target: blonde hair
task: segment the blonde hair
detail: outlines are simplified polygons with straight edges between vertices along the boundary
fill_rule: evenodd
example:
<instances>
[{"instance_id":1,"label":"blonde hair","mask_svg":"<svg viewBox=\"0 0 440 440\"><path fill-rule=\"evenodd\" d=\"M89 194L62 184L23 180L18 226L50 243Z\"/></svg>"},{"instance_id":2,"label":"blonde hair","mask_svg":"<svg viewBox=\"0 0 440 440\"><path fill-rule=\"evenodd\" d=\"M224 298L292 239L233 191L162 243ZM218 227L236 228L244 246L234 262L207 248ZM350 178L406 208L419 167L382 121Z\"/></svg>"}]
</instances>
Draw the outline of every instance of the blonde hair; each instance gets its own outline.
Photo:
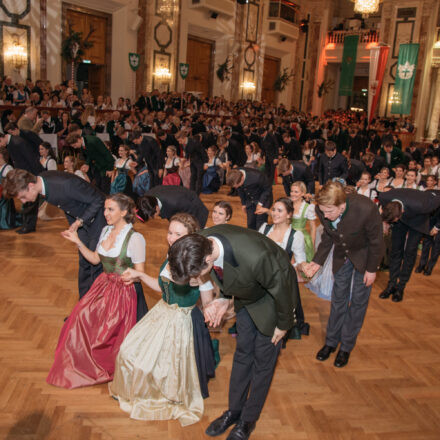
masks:
<instances>
[{"instance_id":1,"label":"blonde hair","mask_svg":"<svg viewBox=\"0 0 440 440\"><path fill-rule=\"evenodd\" d=\"M337 182L329 181L321 188L316 198L316 202L318 205L333 206L339 206L346 202L346 193L341 183Z\"/></svg>"},{"instance_id":2,"label":"blonde hair","mask_svg":"<svg viewBox=\"0 0 440 440\"><path fill-rule=\"evenodd\" d=\"M200 227L198 222L196 218L190 214L182 212L181 213L177 213L172 216L169 221L170 223L174 221L180 223L187 229L188 233L188 234L192 234L200 230Z\"/></svg>"},{"instance_id":3,"label":"blonde hair","mask_svg":"<svg viewBox=\"0 0 440 440\"><path fill-rule=\"evenodd\" d=\"M278 169L278 173L282 174L283 173L287 172L290 168L290 162L287 158L283 158L279 160L279 161L277 169Z\"/></svg>"},{"instance_id":4,"label":"blonde hair","mask_svg":"<svg viewBox=\"0 0 440 440\"><path fill-rule=\"evenodd\" d=\"M296 181L292 183L291 188L294 187L298 187L301 191L301 192L305 194L307 193L307 189L305 183L301 181Z\"/></svg>"}]
</instances>

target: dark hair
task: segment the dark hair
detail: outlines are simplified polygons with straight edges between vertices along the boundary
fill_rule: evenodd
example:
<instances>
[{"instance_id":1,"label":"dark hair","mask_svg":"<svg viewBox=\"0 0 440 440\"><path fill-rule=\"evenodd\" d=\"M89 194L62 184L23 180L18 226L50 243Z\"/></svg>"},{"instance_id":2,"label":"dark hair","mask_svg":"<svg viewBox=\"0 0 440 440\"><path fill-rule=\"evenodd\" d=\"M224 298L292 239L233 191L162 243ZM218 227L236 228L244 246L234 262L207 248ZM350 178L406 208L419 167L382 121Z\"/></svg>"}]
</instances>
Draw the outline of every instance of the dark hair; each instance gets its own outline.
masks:
<instances>
[{"instance_id":1,"label":"dark hair","mask_svg":"<svg viewBox=\"0 0 440 440\"><path fill-rule=\"evenodd\" d=\"M71 123L68 128L68 132L69 134L77 131L81 130L81 127L76 123Z\"/></svg>"},{"instance_id":2,"label":"dark hair","mask_svg":"<svg viewBox=\"0 0 440 440\"><path fill-rule=\"evenodd\" d=\"M325 146L325 151L335 151L336 149L336 144L332 141L326 141Z\"/></svg>"},{"instance_id":3,"label":"dark hair","mask_svg":"<svg viewBox=\"0 0 440 440\"><path fill-rule=\"evenodd\" d=\"M218 207L217 206L225 210L227 216L226 220L230 220L232 218L233 210L231 205L228 202L221 200L219 201L217 201L214 205L214 207Z\"/></svg>"},{"instance_id":4,"label":"dark hair","mask_svg":"<svg viewBox=\"0 0 440 440\"><path fill-rule=\"evenodd\" d=\"M208 263L206 261L206 257L213 253L213 243L207 238L198 234L189 234L179 239L173 244L169 250L168 259L171 274L174 282L178 284L188 284L190 278L199 276L202 271L208 267Z\"/></svg>"},{"instance_id":5,"label":"dark hair","mask_svg":"<svg viewBox=\"0 0 440 440\"><path fill-rule=\"evenodd\" d=\"M291 199L286 197L280 197L282 198L278 198L274 203L282 203L284 206L288 214L289 218L291 218L293 217L294 209L293 203Z\"/></svg>"},{"instance_id":6,"label":"dark hair","mask_svg":"<svg viewBox=\"0 0 440 440\"><path fill-rule=\"evenodd\" d=\"M14 122L10 122L6 124L4 128L5 133L9 133L7 132L15 130L18 128L18 125Z\"/></svg>"},{"instance_id":7,"label":"dark hair","mask_svg":"<svg viewBox=\"0 0 440 440\"><path fill-rule=\"evenodd\" d=\"M393 201L386 204L383 208L381 216L383 221L389 223L393 222L401 217L403 212L401 203L397 201Z\"/></svg>"},{"instance_id":8,"label":"dark hair","mask_svg":"<svg viewBox=\"0 0 440 440\"><path fill-rule=\"evenodd\" d=\"M6 163L10 162L9 161L9 155L8 151L6 147L1 147L0 150L0 154L3 158Z\"/></svg>"},{"instance_id":9,"label":"dark hair","mask_svg":"<svg viewBox=\"0 0 440 440\"><path fill-rule=\"evenodd\" d=\"M399 168L403 170L404 171L406 171L406 165L404 164L398 164L394 167L397 168Z\"/></svg>"},{"instance_id":10,"label":"dark hair","mask_svg":"<svg viewBox=\"0 0 440 440\"><path fill-rule=\"evenodd\" d=\"M137 201L137 207L139 211L138 213L142 218L145 222L154 217L156 213L156 209L158 205L158 201L156 197L147 195L142 195Z\"/></svg>"},{"instance_id":11,"label":"dark hair","mask_svg":"<svg viewBox=\"0 0 440 440\"><path fill-rule=\"evenodd\" d=\"M118 206L121 211L127 211L127 213L124 217L124 220L128 223L134 223L136 218L136 207L134 201L128 196L124 194L120 193L116 193L110 195L106 197L106 200L111 200L117 203Z\"/></svg>"},{"instance_id":12,"label":"dark hair","mask_svg":"<svg viewBox=\"0 0 440 440\"><path fill-rule=\"evenodd\" d=\"M19 169L12 169L7 175L3 185L3 192L6 197L16 197L18 193L27 189L29 184L37 182L37 177L31 173L25 170Z\"/></svg>"},{"instance_id":13,"label":"dark hair","mask_svg":"<svg viewBox=\"0 0 440 440\"><path fill-rule=\"evenodd\" d=\"M54 153L52 149L52 147L50 143L45 141L46 142L42 142L40 145L48 151L48 156L52 158L54 158Z\"/></svg>"}]
</instances>

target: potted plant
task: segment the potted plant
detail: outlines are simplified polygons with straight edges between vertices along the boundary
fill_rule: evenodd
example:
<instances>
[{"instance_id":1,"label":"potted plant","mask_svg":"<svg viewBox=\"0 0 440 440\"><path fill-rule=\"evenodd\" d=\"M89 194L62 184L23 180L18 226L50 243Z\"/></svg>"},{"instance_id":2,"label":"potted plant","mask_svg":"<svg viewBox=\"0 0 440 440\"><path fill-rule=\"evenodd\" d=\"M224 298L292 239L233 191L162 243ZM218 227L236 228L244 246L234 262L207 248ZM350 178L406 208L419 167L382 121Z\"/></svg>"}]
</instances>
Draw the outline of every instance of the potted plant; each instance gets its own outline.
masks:
<instances>
[{"instance_id":1,"label":"potted plant","mask_svg":"<svg viewBox=\"0 0 440 440\"><path fill-rule=\"evenodd\" d=\"M273 85L273 89L276 91L281 92L285 89L290 80L293 78L294 74L292 70L289 72L287 67L285 67L282 72L278 76L275 81Z\"/></svg>"},{"instance_id":2,"label":"potted plant","mask_svg":"<svg viewBox=\"0 0 440 440\"><path fill-rule=\"evenodd\" d=\"M335 82L331 79L326 81L325 80L320 84L318 84L318 88L317 93L320 98L324 95L329 93L330 89L331 91L333 87Z\"/></svg>"}]
</instances>

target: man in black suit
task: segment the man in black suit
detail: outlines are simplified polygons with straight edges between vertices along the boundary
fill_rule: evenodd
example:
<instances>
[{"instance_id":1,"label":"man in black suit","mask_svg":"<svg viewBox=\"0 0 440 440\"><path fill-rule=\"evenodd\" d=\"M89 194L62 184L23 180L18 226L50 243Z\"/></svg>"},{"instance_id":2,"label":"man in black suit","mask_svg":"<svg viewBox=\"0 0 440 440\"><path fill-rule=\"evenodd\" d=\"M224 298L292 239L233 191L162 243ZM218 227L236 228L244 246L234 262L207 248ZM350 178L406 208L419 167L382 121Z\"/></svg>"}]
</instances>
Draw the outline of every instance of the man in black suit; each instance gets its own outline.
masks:
<instances>
[{"instance_id":1,"label":"man in black suit","mask_svg":"<svg viewBox=\"0 0 440 440\"><path fill-rule=\"evenodd\" d=\"M348 175L348 170L347 161L343 155L337 152L336 148L336 144L332 141L327 141L325 145L324 153L320 156L318 173L319 179L319 183L323 185L328 181L334 178L340 178L346 180Z\"/></svg>"},{"instance_id":2,"label":"man in black suit","mask_svg":"<svg viewBox=\"0 0 440 440\"><path fill-rule=\"evenodd\" d=\"M249 168L238 168L230 171L227 176L226 180L226 184L236 189L241 200L242 210L247 214L247 227L251 229L258 230L263 223L267 221L267 213L258 213L257 208L260 206L264 208L270 208L273 199L272 186L265 174L255 169Z\"/></svg>"},{"instance_id":3,"label":"man in black suit","mask_svg":"<svg viewBox=\"0 0 440 440\"><path fill-rule=\"evenodd\" d=\"M288 198L290 195L290 190L292 183L298 181L302 181L306 185L307 191L310 195L315 193L315 182L313 174L309 166L308 166L302 161L290 161L285 158L280 159L277 169L279 174L282 178L284 189Z\"/></svg>"},{"instance_id":4,"label":"man in black suit","mask_svg":"<svg viewBox=\"0 0 440 440\"><path fill-rule=\"evenodd\" d=\"M7 147L10 158L15 168L19 168L27 171L35 175L40 174L44 169L39 160L39 145L29 142L28 140L21 136L7 134L5 135L0 133L0 147ZM36 230L39 203L37 199L23 203L23 226L16 231L18 234L27 234Z\"/></svg>"},{"instance_id":5,"label":"man in black suit","mask_svg":"<svg viewBox=\"0 0 440 440\"><path fill-rule=\"evenodd\" d=\"M195 192L188 189L182 186L168 185L159 185L147 191L143 196L138 199L137 204L140 215L146 220L159 216L169 220L175 213L184 212L190 214L198 220L201 228L205 228L209 212L206 207Z\"/></svg>"},{"instance_id":6,"label":"man in black suit","mask_svg":"<svg viewBox=\"0 0 440 440\"><path fill-rule=\"evenodd\" d=\"M201 193L203 176L203 166L207 159L206 153L202 145L200 135L189 137L186 132L182 132L178 138L179 143L185 151L186 158L190 160L190 170L191 174L190 181L190 189L199 194Z\"/></svg>"},{"instance_id":7,"label":"man in black suit","mask_svg":"<svg viewBox=\"0 0 440 440\"><path fill-rule=\"evenodd\" d=\"M135 130L132 134L132 143L136 146L135 151L137 167L137 172L146 165L150 174L151 187L160 185L163 171L163 159L159 144L156 139L149 136L143 136L141 131Z\"/></svg>"},{"instance_id":8,"label":"man in black suit","mask_svg":"<svg viewBox=\"0 0 440 440\"><path fill-rule=\"evenodd\" d=\"M298 161L302 160L302 154L301 147L298 141L294 138L292 138L289 132L285 132L282 136L283 141L282 146L282 155L291 161Z\"/></svg>"},{"instance_id":9,"label":"man in black suit","mask_svg":"<svg viewBox=\"0 0 440 440\"><path fill-rule=\"evenodd\" d=\"M279 149L278 143L274 135L268 132L267 128L259 128L258 132L260 136L260 146L265 156L265 172L271 185L273 183L275 171L275 167L278 163Z\"/></svg>"},{"instance_id":10,"label":"man in black suit","mask_svg":"<svg viewBox=\"0 0 440 440\"><path fill-rule=\"evenodd\" d=\"M391 241L391 249L389 267L389 281L387 287L378 297L385 299L391 296L394 302L402 301L405 287L410 278L416 259L418 246L423 234L435 236L440 228L440 218L431 229L429 222L431 213L440 208L440 196L430 191L421 191L414 189L394 189L379 194L379 201L383 208L382 213L382 219L388 225L392 224Z\"/></svg>"},{"instance_id":11,"label":"man in black suit","mask_svg":"<svg viewBox=\"0 0 440 440\"><path fill-rule=\"evenodd\" d=\"M173 280L178 283L200 284L205 276L211 275L214 282L219 286L221 298L213 301L204 310L206 321L213 325L219 323L230 304L225 296L234 298L238 333L236 346L230 379L228 410L210 424L206 431L208 436L219 436L231 426L236 425L229 434L228 440L247 440L254 429L262 411L269 390L280 349L282 338L293 325L293 311L298 302L298 286L295 272L285 251L273 241L262 234L233 225L218 225L181 238L174 243L169 252L169 263Z\"/></svg>"},{"instance_id":12,"label":"man in black suit","mask_svg":"<svg viewBox=\"0 0 440 440\"><path fill-rule=\"evenodd\" d=\"M8 173L5 185L5 190L10 197L17 197L22 203L35 201L40 194L48 202L63 210L69 223L71 230L77 230L81 241L90 249L95 249L102 230L106 223L103 213L104 202L105 198L104 194L84 180L70 173L54 171L45 171L38 177L24 170L15 169ZM101 265L94 266L82 257L79 252L79 266L78 283L80 298L87 292L93 282L102 271Z\"/></svg>"},{"instance_id":13,"label":"man in black suit","mask_svg":"<svg viewBox=\"0 0 440 440\"><path fill-rule=\"evenodd\" d=\"M156 135L158 140L160 144L162 156L164 159L166 156L166 151L167 147L171 145L175 146L177 151L177 155L180 156L181 154L181 149L179 143L173 134L168 134L164 131L162 130L158 130Z\"/></svg>"},{"instance_id":14,"label":"man in black suit","mask_svg":"<svg viewBox=\"0 0 440 440\"><path fill-rule=\"evenodd\" d=\"M138 107L141 112L146 108L150 111L152 110L152 104L149 96L147 91L144 91L137 101L136 102L135 106Z\"/></svg>"},{"instance_id":15,"label":"man in black suit","mask_svg":"<svg viewBox=\"0 0 440 440\"><path fill-rule=\"evenodd\" d=\"M362 173L365 171L365 167L362 161L360 160L349 158L347 161L348 168L347 185L357 186L356 185L357 183L361 177Z\"/></svg>"}]
</instances>

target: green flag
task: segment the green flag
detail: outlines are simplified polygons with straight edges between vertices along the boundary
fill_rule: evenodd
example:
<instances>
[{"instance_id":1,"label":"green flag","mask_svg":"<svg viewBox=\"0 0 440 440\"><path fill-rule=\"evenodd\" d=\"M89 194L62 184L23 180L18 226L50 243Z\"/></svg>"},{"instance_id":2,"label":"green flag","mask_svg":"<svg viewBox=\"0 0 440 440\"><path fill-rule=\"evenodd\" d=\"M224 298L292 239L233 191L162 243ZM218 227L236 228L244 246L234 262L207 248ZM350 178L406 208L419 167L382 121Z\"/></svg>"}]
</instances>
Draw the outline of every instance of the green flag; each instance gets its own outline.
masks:
<instances>
[{"instance_id":1,"label":"green flag","mask_svg":"<svg viewBox=\"0 0 440 440\"><path fill-rule=\"evenodd\" d=\"M394 87L393 102L391 108L391 113L396 114L410 114L417 63L418 58L419 44L400 44L399 51L398 61L396 69L396 79Z\"/></svg>"},{"instance_id":2,"label":"green flag","mask_svg":"<svg viewBox=\"0 0 440 440\"><path fill-rule=\"evenodd\" d=\"M342 69L340 78L339 91L339 96L351 96L352 92L354 75L356 65L357 49L359 37L358 35L352 35L344 37L344 45L342 63Z\"/></svg>"}]
</instances>

